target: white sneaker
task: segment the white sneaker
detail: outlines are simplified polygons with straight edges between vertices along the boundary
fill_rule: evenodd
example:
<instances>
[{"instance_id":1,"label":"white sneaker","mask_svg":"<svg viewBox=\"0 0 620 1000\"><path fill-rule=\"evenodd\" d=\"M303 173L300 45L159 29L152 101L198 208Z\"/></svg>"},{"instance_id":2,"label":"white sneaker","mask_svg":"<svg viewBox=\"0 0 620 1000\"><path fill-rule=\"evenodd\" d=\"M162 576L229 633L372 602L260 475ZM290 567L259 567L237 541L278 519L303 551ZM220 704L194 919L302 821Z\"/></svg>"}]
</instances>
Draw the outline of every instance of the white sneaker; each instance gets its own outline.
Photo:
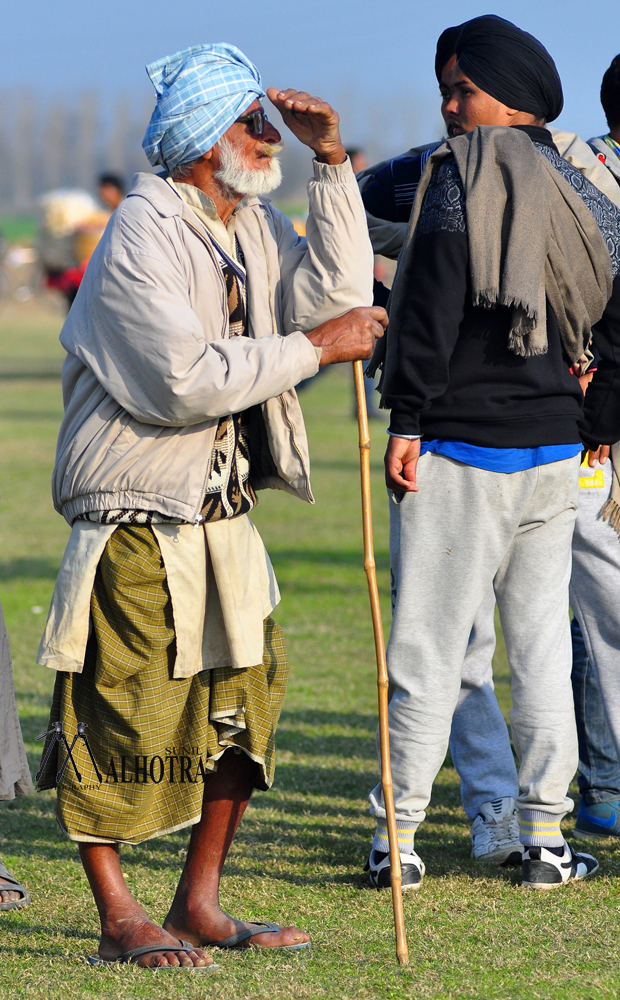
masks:
<instances>
[{"instance_id":1,"label":"white sneaker","mask_svg":"<svg viewBox=\"0 0 620 1000\"><path fill-rule=\"evenodd\" d=\"M519 830L515 802L511 796L492 800L483 804L471 827L472 849L472 858L479 862L507 866L519 866L522 860L523 848L519 840Z\"/></svg>"},{"instance_id":2,"label":"white sneaker","mask_svg":"<svg viewBox=\"0 0 620 1000\"><path fill-rule=\"evenodd\" d=\"M571 880L579 880L597 872L600 866L594 857L588 854L575 852L565 840L563 856L558 856L547 849L542 847L534 847L526 848L523 857L523 870L522 884L527 887L538 890L548 890L559 886Z\"/></svg>"},{"instance_id":3,"label":"white sneaker","mask_svg":"<svg viewBox=\"0 0 620 1000\"><path fill-rule=\"evenodd\" d=\"M379 890L391 888L391 868L389 855L372 849L364 871L368 871L371 885ZM415 851L411 854L400 854L402 877L402 892L420 889L425 872L425 865Z\"/></svg>"}]
</instances>

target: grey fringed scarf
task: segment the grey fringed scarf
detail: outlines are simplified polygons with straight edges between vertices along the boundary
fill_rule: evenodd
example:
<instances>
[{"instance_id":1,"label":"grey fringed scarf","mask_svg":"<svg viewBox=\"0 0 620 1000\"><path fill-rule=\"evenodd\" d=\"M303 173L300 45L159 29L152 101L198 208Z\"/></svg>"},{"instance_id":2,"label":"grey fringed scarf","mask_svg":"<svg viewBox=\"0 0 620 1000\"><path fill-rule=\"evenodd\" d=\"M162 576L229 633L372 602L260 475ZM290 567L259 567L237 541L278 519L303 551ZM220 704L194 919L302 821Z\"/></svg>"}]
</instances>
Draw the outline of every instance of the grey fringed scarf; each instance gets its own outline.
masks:
<instances>
[{"instance_id":1,"label":"grey fringed scarf","mask_svg":"<svg viewBox=\"0 0 620 1000\"><path fill-rule=\"evenodd\" d=\"M607 246L594 217L570 185L532 143L527 133L510 127L478 126L470 133L450 139L432 153L420 181L389 304L391 328L399 326L404 292L412 278L411 271L415 233L425 194L434 169L449 155L454 155L465 191L473 305L491 308L502 305L512 309L508 346L516 354L525 357L547 353L546 306L547 299L557 319L563 346L572 363L578 361L590 339L592 326L600 319L612 289L611 263ZM390 370L397 361L389 356L394 344L388 330L381 349ZM384 360L379 354L373 360L375 368Z\"/></svg>"},{"instance_id":2,"label":"grey fringed scarf","mask_svg":"<svg viewBox=\"0 0 620 1000\"><path fill-rule=\"evenodd\" d=\"M620 441L611 446L611 458L613 469L612 485L610 495L608 499L602 508L599 516L604 520L608 520L610 524L620 536Z\"/></svg>"}]
</instances>

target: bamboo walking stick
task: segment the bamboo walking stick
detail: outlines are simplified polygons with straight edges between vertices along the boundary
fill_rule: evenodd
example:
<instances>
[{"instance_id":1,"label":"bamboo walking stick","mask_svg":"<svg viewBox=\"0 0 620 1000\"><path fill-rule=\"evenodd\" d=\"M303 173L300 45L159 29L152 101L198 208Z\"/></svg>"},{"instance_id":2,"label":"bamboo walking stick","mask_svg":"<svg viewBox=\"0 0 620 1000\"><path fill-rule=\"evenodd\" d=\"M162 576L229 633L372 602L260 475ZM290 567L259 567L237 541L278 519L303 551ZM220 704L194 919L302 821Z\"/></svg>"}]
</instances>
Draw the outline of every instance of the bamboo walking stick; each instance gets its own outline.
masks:
<instances>
[{"instance_id":1,"label":"bamboo walking stick","mask_svg":"<svg viewBox=\"0 0 620 1000\"><path fill-rule=\"evenodd\" d=\"M392 897L396 938L396 951L399 963L404 966L409 964L402 895L402 878L393 793L390 758L388 715L388 680L385 645L375 565L372 520L370 473L370 440L362 361L353 362L359 433L362 512L364 549L364 566L367 578L373 625L377 666L378 702L381 766L381 780L386 811L390 856Z\"/></svg>"}]
</instances>

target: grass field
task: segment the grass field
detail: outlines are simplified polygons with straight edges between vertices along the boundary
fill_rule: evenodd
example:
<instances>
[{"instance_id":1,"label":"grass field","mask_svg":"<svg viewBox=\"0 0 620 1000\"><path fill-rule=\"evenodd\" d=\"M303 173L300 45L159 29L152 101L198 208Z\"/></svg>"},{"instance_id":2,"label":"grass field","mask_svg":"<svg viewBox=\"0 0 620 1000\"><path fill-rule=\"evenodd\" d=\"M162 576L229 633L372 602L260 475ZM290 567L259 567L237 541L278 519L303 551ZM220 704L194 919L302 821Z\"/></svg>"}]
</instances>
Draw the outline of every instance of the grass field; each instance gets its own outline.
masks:
<instances>
[{"instance_id":1,"label":"grass field","mask_svg":"<svg viewBox=\"0 0 620 1000\"><path fill-rule=\"evenodd\" d=\"M356 432L349 370L334 370L305 393L317 505L313 509L280 493L263 494L255 518L271 553L284 596L276 615L287 635L293 672L278 737L279 761L274 790L255 795L232 848L223 879L223 905L236 916L296 923L312 932L314 947L310 954L214 952L221 969L209 974L157 973L130 967L91 971L83 957L97 950L97 916L74 846L61 836L54 819L53 792L0 805L0 855L31 891L33 906L19 913L0 913L0 997L34 1000L220 998L366 1000L434 1000L465 997L504 1000L604 1000L619 997L620 846L605 840L598 849L602 875L546 896L521 889L515 875L481 869L470 860L469 826L461 809L457 777L449 765L440 771L428 817L415 842L429 872L422 891L405 898L411 966L405 971L396 966L389 894L370 891L361 872L373 828L365 797L377 778L374 745L376 689L371 627L362 565ZM0 315L0 588L13 650L19 709L32 770L36 772L40 746L34 739L45 730L53 676L33 661L68 529L51 507L49 483L61 406L57 315L31 303L7 307ZM187 834L181 832L123 851L123 869L130 886L154 919L163 919L183 862ZM382 595L388 595L386 503L380 473L384 431L378 422L372 427L376 545ZM501 639L497 655L497 686L503 709L509 709L509 683Z\"/></svg>"}]
</instances>

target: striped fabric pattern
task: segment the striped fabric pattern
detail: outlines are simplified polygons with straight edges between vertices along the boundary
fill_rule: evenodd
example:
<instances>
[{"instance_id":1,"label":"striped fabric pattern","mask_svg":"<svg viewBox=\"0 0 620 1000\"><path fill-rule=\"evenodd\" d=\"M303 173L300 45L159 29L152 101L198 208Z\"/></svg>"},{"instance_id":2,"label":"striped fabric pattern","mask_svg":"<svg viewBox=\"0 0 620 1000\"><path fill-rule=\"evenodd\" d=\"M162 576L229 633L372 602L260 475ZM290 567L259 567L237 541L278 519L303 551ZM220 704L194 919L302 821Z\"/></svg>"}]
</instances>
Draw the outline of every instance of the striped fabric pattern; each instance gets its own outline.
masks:
<instances>
[{"instance_id":1,"label":"striped fabric pattern","mask_svg":"<svg viewBox=\"0 0 620 1000\"><path fill-rule=\"evenodd\" d=\"M91 600L92 631L82 674L57 673L49 728L60 719L71 742L79 721L87 724L86 736L103 779L100 784L82 740L72 752L83 780L79 781L69 763L58 788L57 813L60 827L74 840L137 843L195 823L200 818L205 777L216 768L216 761L229 746L244 752L257 764L254 786L265 791L273 782L275 767L275 732L286 689L288 666L282 629L269 618L264 621L264 662L248 669L219 668L184 679L172 679L175 649L172 608L162 558L154 535L149 526L121 525L110 538L98 568ZM40 789L56 787L56 773L66 754L53 752L38 785Z\"/></svg>"},{"instance_id":2,"label":"striped fabric pattern","mask_svg":"<svg viewBox=\"0 0 620 1000\"><path fill-rule=\"evenodd\" d=\"M397 819L396 823L397 827L397 836L399 852L403 854L412 854L414 850L414 842L415 832L419 824L414 823L409 820L401 820ZM377 820L376 830L372 845L373 849L385 853L389 853L389 842L387 825L386 820Z\"/></svg>"},{"instance_id":3,"label":"striped fabric pattern","mask_svg":"<svg viewBox=\"0 0 620 1000\"><path fill-rule=\"evenodd\" d=\"M411 208L413 204L419 183L417 179L415 182L401 183L394 183L394 197L396 206L401 207ZM440 144L425 151L420 155L420 176L422 175L431 154Z\"/></svg>"},{"instance_id":4,"label":"striped fabric pattern","mask_svg":"<svg viewBox=\"0 0 620 1000\"><path fill-rule=\"evenodd\" d=\"M149 64L146 69L157 94L157 102L145 134L142 145L149 161L154 166L164 166L171 172L176 166L193 160L212 148L230 126L255 99L264 96L259 71L236 46L225 43L215 43L192 46Z\"/></svg>"},{"instance_id":5,"label":"striped fabric pattern","mask_svg":"<svg viewBox=\"0 0 620 1000\"><path fill-rule=\"evenodd\" d=\"M519 809L518 816L521 843L525 846L558 847L563 845L564 839L560 826L561 821L563 817L539 810L529 809Z\"/></svg>"}]
</instances>

